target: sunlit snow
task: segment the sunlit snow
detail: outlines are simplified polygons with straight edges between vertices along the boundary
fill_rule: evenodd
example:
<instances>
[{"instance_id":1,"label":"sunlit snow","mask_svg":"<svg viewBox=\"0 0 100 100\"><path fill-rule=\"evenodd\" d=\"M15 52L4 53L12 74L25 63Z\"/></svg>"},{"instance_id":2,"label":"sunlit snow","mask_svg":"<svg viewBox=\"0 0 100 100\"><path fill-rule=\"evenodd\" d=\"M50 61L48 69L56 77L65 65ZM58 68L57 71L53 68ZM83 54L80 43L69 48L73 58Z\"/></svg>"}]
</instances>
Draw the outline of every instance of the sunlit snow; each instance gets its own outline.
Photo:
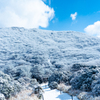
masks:
<instances>
[{"instance_id":1,"label":"sunlit snow","mask_svg":"<svg viewBox=\"0 0 100 100\"><path fill-rule=\"evenodd\" d=\"M71 96L66 93L61 93L60 95L60 91L56 90L57 89L52 90L46 85L45 87L45 84L42 84L42 88L44 89L44 95L43 93L44 97L44 100L72 100ZM73 100L79 100L75 97L73 97Z\"/></svg>"}]
</instances>

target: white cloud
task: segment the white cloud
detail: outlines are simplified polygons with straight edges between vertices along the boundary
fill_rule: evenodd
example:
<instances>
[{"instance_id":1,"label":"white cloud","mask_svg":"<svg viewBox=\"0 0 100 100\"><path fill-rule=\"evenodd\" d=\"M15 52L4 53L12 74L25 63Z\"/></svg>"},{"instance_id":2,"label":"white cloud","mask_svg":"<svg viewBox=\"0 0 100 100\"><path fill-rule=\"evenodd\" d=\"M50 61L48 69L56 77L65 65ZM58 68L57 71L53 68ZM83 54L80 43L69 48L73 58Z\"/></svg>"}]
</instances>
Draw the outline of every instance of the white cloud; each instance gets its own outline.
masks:
<instances>
[{"instance_id":1,"label":"white cloud","mask_svg":"<svg viewBox=\"0 0 100 100\"><path fill-rule=\"evenodd\" d=\"M0 27L10 27L15 26L29 28L39 28L39 26L46 28L48 25L50 20L52 20L54 16L54 9L49 7L50 6L48 6L41 0L0 0Z\"/></svg>"},{"instance_id":2,"label":"white cloud","mask_svg":"<svg viewBox=\"0 0 100 100\"><path fill-rule=\"evenodd\" d=\"M100 21L95 22L94 24L90 25L87 26L84 30L86 33L91 34L95 36L96 36L100 37Z\"/></svg>"},{"instance_id":3,"label":"white cloud","mask_svg":"<svg viewBox=\"0 0 100 100\"><path fill-rule=\"evenodd\" d=\"M75 13L70 15L70 17L73 19L71 20L75 20L77 15L77 12L75 12Z\"/></svg>"}]
</instances>

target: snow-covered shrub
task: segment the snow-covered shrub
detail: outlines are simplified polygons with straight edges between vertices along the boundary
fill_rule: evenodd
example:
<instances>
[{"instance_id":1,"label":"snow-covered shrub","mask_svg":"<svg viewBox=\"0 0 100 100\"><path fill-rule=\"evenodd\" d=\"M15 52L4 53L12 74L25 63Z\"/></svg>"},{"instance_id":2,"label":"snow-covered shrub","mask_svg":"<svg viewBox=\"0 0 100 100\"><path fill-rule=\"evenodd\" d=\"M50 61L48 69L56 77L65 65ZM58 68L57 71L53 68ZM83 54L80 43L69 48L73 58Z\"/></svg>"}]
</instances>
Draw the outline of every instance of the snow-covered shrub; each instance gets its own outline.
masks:
<instances>
[{"instance_id":1,"label":"snow-covered shrub","mask_svg":"<svg viewBox=\"0 0 100 100\"><path fill-rule=\"evenodd\" d=\"M95 78L95 80L93 81L91 86L93 95L100 96L100 72L98 73L94 76Z\"/></svg>"},{"instance_id":2,"label":"snow-covered shrub","mask_svg":"<svg viewBox=\"0 0 100 100\"><path fill-rule=\"evenodd\" d=\"M4 68L4 73L5 73L11 76L16 80L22 77L30 77L31 75L30 71L31 67L32 66L26 65L22 65L14 68L8 67L5 69Z\"/></svg>"},{"instance_id":3,"label":"snow-covered shrub","mask_svg":"<svg viewBox=\"0 0 100 100\"><path fill-rule=\"evenodd\" d=\"M43 81L44 70L41 65L37 65L33 67L32 67L31 71L32 75L31 76L32 78L36 78L39 83L42 83Z\"/></svg>"},{"instance_id":4,"label":"snow-covered shrub","mask_svg":"<svg viewBox=\"0 0 100 100\"><path fill-rule=\"evenodd\" d=\"M46 68L45 67L45 66L40 65L36 65L32 67L30 71L31 72L31 76L32 78L36 78L39 83L47 82L49 76L51 75L52 71L50 69Z\"/></svg>"},{"instance_id":5,"label":"snow-covered shrub","mask_svg":"<svg viewBox=\"0 0 100 100\"><path fill-rule=\"evenodd\" d=\"M35 87L33 86L38 86L39 84L36 79L31 79L30 82L29 86L33 88Z\"/></svg>"},{"instance_id":6,"label":"snow-covered shrub","mask_svg":"<svg viewBox=\"0 0 100 100\"><path fill-rule=\"evenodd\" d=\"M14 95L19 92L23 89L23 87L18 81L14 81L13 85L14 89L14 94L13 92Z\"/></svg>"},{"instance_id":7,"label":"snow-covered shrub","mask_svg":"<svg viewBox=\"0 0 100 100\"><path fill-rule=\"evenodd\" d=\"M50 76L48 80L49 84L54 81L58 83L58 84L62 82L67 83L68 83L68 82L70 79L70 72L56 72L54 73Z\"/></svg>"},{"instance_id":8,"label":"snow-covered shrub","mask_svg":"<svg viewBox=\"0 0 100 100\"><path fill-rule=\"evenodd\" d=\"M63 64L55 63L54 66L59 69L59 68L63 68L65 66Z\"/></svg>"},{"instance_id":9,"label":"snow-covered shrub","mask_svg":"<svg viewBox=\"0 0 100 100\"><path fill-rule=\"evenodd\" d=\"M14 94L18 92L22 89L22 87L19 83L18 81L15 81L11 79L9 75L5 74L4 73L0 71L0 91L3 95L4 93L5 98L9 98L12 94Z\"/></svg>"},{"instance_id":10,"label":"snow-covered shrub","mask_svg":"<svg viewBox=\"0 0 100 100\"><path fill-rule=\"evenodd\" d=\"M94 85L96 86L92 87L92 91L93 95L99 96L100 94L100 84L96 84Z\"/></svg>"},{"instance_id":11,"label":"snow-covered shrub","mask_svg":"<svg viewBox=\"0 0 100 100\"><path fill-rule=\"evenodd\" d=\"M77 71L82 69L83 68L88 67L90 66L79 64L73 64L71 68L71 71Z\"/></svg>"},{"instance_id":12,"label":"snow-covered shrub","mask_svg":"<svg viewBox=\"0 0 100 100\"><path fill-rule=\"evenodd\" d=\"M47 85L51 88L49 89L57 89L58 85L58 83L54 81L49 84Z\"/></svg>"},{"instance_id":13,"label":"snow-covered shrub","mask_svg":"<svg viewBox=\"0 0 100 100\"><path fill-rule=\"evenodd\" d=\"M18 79L18 82L22 84L23 85L24 85L28 83L30 83L30 81L31 79L27 77L22 77Z\"/></svg>"},{"instance_id":14,"label":"snow-covered shrub","mask_svg":"<svg viewBox=\"0 0 100 100\"><path fill-rule=\"evenodd\" d=\"M91 66L88 68L89 67L85 68L84 68L74 73L71 80L70 81L71 86L72 84L72 88L76 89L80 89L86 91L91 91L91 85L94 79L93 75L94 77L94 75L99 72L97 71L99 70L95 69L95 67Z\"/></svg>"},{"instance_id":15,"label":"snow-covered shrub","mask_svg":"<svg viewBox=\"0 0 100 100\"><path fill-rule=\"evenodd\" d=\"M4 95L1 93L0 94L0 100L6 100Z\"/></svg>"},{"instance_id":16,"label":"snow-covered shrub","mask_svg":"<svg viewBox=\"0 0 100 100\"><path fill-rule=\"evenodd\" d=\"M31 55L27 54L24 54L23 56L23 60L25 60L25 61L30 63L34 65L39 64L41 65L45 63L45 59L46 61L45 55L41 54L43 55L39 54L38 50L37 52L31 53Z\"/></svg>"}]
</instances>

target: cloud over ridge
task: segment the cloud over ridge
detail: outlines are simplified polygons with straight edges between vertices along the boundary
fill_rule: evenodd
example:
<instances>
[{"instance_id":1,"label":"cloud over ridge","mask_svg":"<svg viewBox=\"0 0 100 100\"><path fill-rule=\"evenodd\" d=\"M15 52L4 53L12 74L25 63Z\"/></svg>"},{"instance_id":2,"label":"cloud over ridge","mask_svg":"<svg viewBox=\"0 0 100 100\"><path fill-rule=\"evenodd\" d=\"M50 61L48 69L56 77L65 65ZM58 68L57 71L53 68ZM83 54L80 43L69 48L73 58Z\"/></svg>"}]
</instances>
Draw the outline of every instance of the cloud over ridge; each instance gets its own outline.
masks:
<instances>
[{"instance_id":1,"label":"cloud over ridge","mask_svg":"<svg viewBox=\"0 0 100 100\"><path fill-rule=\"evenodd\" d=\"M100 21L95 22L94 24L90 25L87 26L84 30L86 33L91 34L95 36L96 36L100 37Z\"/></svg>"},{"instance_id":2,"label":"cloud over ridge","mask_svg":"<svg viewBox=\"0 0 100 100\"><path fill-rule=\"evenodd\" d=\"M15 26L29 28L39 28L39 26L46 28L49 24L49 21L53 19L54 15L54 9L49 7L50 6L48 6L41 0L8 0L10 1L5 0L1 1L3 0L0 0L0 2L2 5L0 8L0 27L10 27Z\"/></svg>"}]
</instances>

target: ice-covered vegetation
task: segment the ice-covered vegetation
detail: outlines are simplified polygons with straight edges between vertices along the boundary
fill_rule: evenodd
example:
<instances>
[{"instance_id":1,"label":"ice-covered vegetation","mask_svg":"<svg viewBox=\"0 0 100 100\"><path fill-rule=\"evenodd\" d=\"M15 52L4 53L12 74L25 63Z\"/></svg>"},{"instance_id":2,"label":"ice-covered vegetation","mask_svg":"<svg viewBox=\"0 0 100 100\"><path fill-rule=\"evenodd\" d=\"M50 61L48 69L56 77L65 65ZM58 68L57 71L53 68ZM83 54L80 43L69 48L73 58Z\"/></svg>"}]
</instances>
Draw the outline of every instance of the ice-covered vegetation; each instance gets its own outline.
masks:
<instances>
[{"instance_id":1,"label":"ice-covered vegetation","mask_svg":"<svg viewBox=\"0 0 100 100\"><path fill-rule=\"evenodd\" d=\"M13 27L9 28L0 28L0 69L4 74L8 74L9 77L15 81L18 81L21 85L20 81L22 81L22 78L36 78L39 83L46 82L48 81L53 84L56 82L59 84L59 83L63 82L67 85L71 85L73 89L79 89L83 91L90 91L96 96L100 95L100 87L99 85L100 81L99 79L100 75L99 71L100 61L100 39L95 37L89 36L84 33L77 32L73 31L49 31L37 29L27 29L19 27ZM12 94L14 82L11 86L13 87L6 86L10 89L7 94L4 92L0 91L3 95L0 94L1 96L5 95L5 97L9 97L10 93ZM5 78L4 80L0 75L2 82L5 82ZM10 84L10 81L6 80L9 84Z\"/></svg>"},{"instance_id":2,"label":"ice-covered vegetation","mask_svg":"<svg viewBox=\"0 0 100 100\"><path fill-rule=\"evenodd\" d=\"M8 98L12 95L14 95L19 92L20 92L20 91L23 87L19 82L12 79L11 79L9 75L5 74L4 73L0 71L0 93L6 97L4 98Z\"/></svg>"},{"instance_id":3,"label":"ice-covered vegetation","mask_svg":"<svg viewBox=\"0 0 100 100\"><path fill-rule=\"evenodd\" d=\"M64 70L75 63L77 63L92 62L95 66L95 64L99 64L100 52L100 39L89 36L83 33L71 31L67 31L63 32L64 31L59 32L55 31L46 31L38 29L26 29L17 27L13 27L11 28L0 28L0 69L6 73L13 76L16 80L17 79L23 76L33 77L34 76L35 78L34 72L38 74L40 76L39 74L49 76L52 72L64 69Z\"/></svg>"}]
</instances>

